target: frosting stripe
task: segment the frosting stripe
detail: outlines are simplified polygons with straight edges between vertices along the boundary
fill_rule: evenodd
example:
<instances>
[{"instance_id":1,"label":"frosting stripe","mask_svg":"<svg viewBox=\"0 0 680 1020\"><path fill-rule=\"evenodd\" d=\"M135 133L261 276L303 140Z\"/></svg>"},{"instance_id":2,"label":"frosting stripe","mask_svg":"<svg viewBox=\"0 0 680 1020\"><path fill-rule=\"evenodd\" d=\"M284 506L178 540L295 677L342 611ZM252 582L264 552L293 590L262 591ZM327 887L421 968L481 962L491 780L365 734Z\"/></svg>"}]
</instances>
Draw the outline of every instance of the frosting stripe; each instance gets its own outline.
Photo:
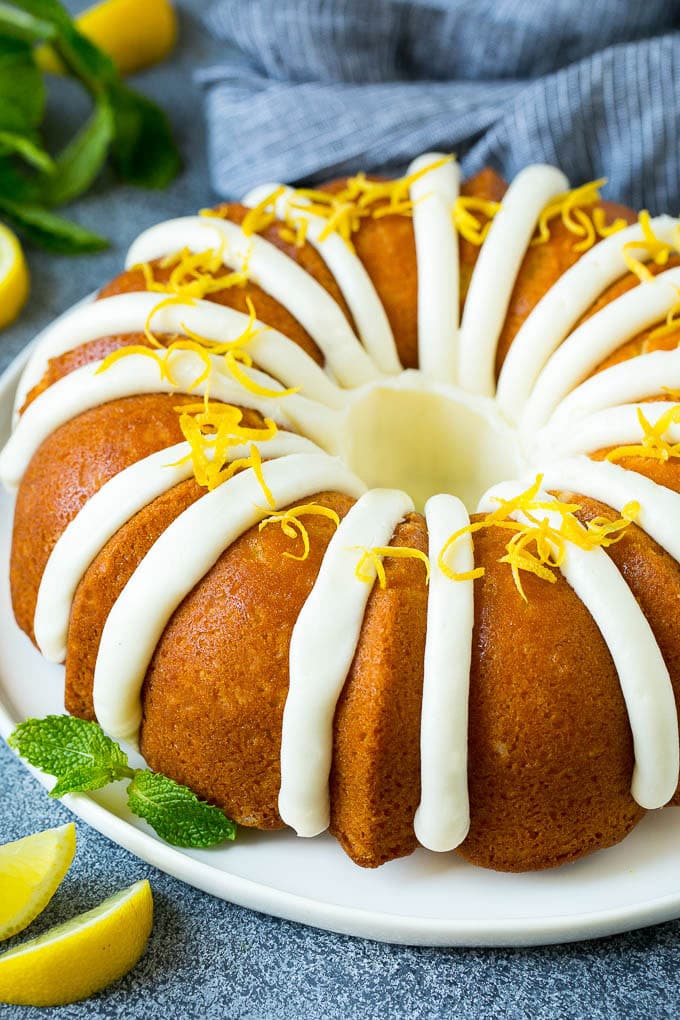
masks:
<instances>
[{"instance_id":1,"label":"frosting stripe","mask_svg":"<svg viewBox=\"0 0 680 1020\"><path fill-rule=\"evenodd\" d=\"M674 794L678 783L679 759L677 710L669 674L653 633L629 587L613 562L601 547L586 551L566 541L566 555L559 569L592 616L606 643L617 670L633 736L635 763L631 787L632 796L639 805L650 810L664 806ZM521 484L510 482L493 487L480 499L479 512L489 513L498 507L491 497L512 498L522 491ZM545 510L532 512L532 518L542 513L552 526L560 528L560 514ZM528 520L520 510L511 516L524 524ZM538 499L549 501L551 497L546 492L538 492Z\"/></svg>"},{"instance_id":2,"label":"frosting stripe","mask_svg":"<svg viewBox=\"0 0 680 1020\"><path fill-rule=\"evenodd\" d=\"M520 430L531 431L539 428L546 422L557 405L572 389L580 383L607 357L627 341L654 324L660 322L677 302L680 282L680 267L661 273L653 280L637 286L608 304L576 329L553 354L538 377L520 418Z\"/></svg>"},{"instance_id":3,"label":"frosting stripe","mask_svg":"<svg viewBox=\"0 0 680 1020\"><path fill-rule=\"evenodd\" d=\"M464 390L492 397L495 391L495 361L497 345L517 275L541 212L550 200L568 188L568 180L561 171L547 165L534 165L522 170L513 181L503 199L500 210L494 218L477 260L466 298L459 338L459 363L458 382Z\"/></svg>"},{"instance_id":4,"label":"frosting stripe","mask_svg":"<svg viewBox=\"0 0 680 1020\"><path fill-rule=\"evenodd\" d=\"M138 292L118 295L79 306L57 321L42 334L21 378L15 404L17 410L22 407L30 390L43 378L50 360L89 342L108 335L143 332L149 316L153 313L152 327L156 334L183 335L185 325L193 332L221 342L233 341L244 332L249 323L249 316L212 302L196 300L192 302L166 306L154 311L165 297L161 294ZM299 386L304 395L336 408L344 407L346 396L321 368L299 346L277 331L256 322L255 328L261 327L263 331L248 342L247 350L259 367L282 382L287 387Z\"/></svg>"},{"instance_id":5,"label":"frosting stripe","mask_svg":"<svg viewBox=\"0 0 680 1020\"><path fill-rule=\"evenodd\" d=\"M344 518L328 546L315 584L299 615L293 630L290 648L290 685L283 716L279 811L284 822L294 828L300 836L314 836L328 828L330 817L328 781L332 760L334 711L356 650L372 585L358 579L355 570L359 554L353 546L388 546L397 525L414 507L410 497L398 490L372 489L361 497Z\"/></svg>"},{"instance_id":6,"label":"frosting stripe","mask_svg":"<svg viewBox=\"0 0 680 1020\"><path fill-rule=\"evenodd\" d=\"M46 565L39 588L34 621L35 639L43 655L50 661L61 662L66 658L68 629L72 604L80 581L97 555L122 526L147 505L179 483L193 477L190 444L183 442L172 447L163 449L131 465L111 478L88 501L68 525L56 543ZM228 462L249 455L250 444L257 446L263 458L271 459L296 453L323 452L309 441L292 433L280 432L268 441L230 447L225 455Z\"/></svg>"},{"instance_id":7,"label":"frosting stripe","mask_svg":"<svg viewBox=\"0 0 680 1020\"><path fill-rule=\"evenodd\" d=\"M419 368L424 374L441 382L456 382L458 356L459 274L458 237L452 221L453 206L459 193L460 171L457 164L448 162L419 178L410 187L410 198L413 203L413 223L417 261L418 289L417 307L418 315L418 356ZM417 173L443 157L441 153L429 153L415 159L408 168L407 174Z\"/></svg>"},{"instance_id":8,"label":"frosting stripe","mask_svg":"<svg viewBox=\"0 0 680 1020\"><path fill-rule=\"evenodd\" d=\"M193 385L204 367L197 355L190 351L181 351L173 358L172 369L175 384L161 378L158 363L145 355L129 355L114 363L104 373L96 374L102 362L94 362L70 373L52 385L30 404L0 455L0 477L8 488L16 488L34 454L45 439L61 425L87 410L116 399L148 393L193 393L200 397L205 391L205 384ZM305 434L326 449L333 450L337 439L338 418L340 413L296 395L287 396L281 400L256 396L216 371L210 377L210 397L214 400L254 409L285 427L293 423ZM262 373L249 370L248 374L258 382L275 387L275 381Z\"/></svg>"},{"instance_id":9,"label":"frosting stripe","mask_svg":"<svg viewBox=\"0 0 680 1020\"><path fill-rule=\"evenodd\" d=\"M257 234L248 237L236 224L217 218L186 217L167 221L149 229L136 239L129 251L126 263L127 268L143 262L147 262L184 248L197 252L214 249L225 243L223 259L225 265L237 270L247 269L248 277L289 310L313 338L325 356L330 369L343 386L354 387L378 378L380 374L376 366L358 340L339 306L322 286L299 265Z\"/></svg>"},{"instance_id":10,"label":"frosting stripe","mask_svg":"<svg viewBox=\"0 0 680 1020\"><path fill-rule=\"evenodd\" d=\"M643 233L639 224L635 224L600 241L582 255L552 286L536 305L519 330L506 357L498 380L497 399L504 414L514 422L518 419L540 373L549 358L568 335L582 316L607 287L629 271L623 256L623 245L631 241L643 239ZM659 239L670 244L674 239L677 228L677 219L664 215L651 220L651 228ZM644 262L649 257L645 249L640 249L635 256Z\"/></svg>"},{"instance_id":11,"label":"frosting stripe","mask_svg":"<svg viewBox=\"0 0 680 1020\"><path fill-rule=\"evenodd\" d=\"M635 403L603 409L582 420L547 427L537 434L532 451L532 463L536 463L540 468L559 459L590 453L616 446L640 443L644 434L637 415L638 407L653 426L662 415L678 405L663 401L654 401L647 403ZM680 425L671 424L666 433L673 442L680 442Z\"/></svg>"},{"instance_id":12,"label":"frosting stripe","mask_svg":"<svg viewBox=\"0 0 680 1020\"><path fill-rule=\"evenodd\" d=\"M548 423L548 427L566 424L605 408L642 400L651 396L663 394L665 388L680 391L680 349L671 351L656 351L634 357L605 369L588 379L566 396L558 405Z\"/></svg>"},{"instance_id":13,"label":"frosting stripe","mask_svg":"<svg viewBox=\"0 0 680 1020\"><path fill-rule=\"evenodd\" d=\"M141 721L140 693L148 665L168 621L183 599L211 568L225 549L272 511L262 505L262 490L253 470L247 469L233 477L189 507L173 521L142 560L111 610L103 632L95 671L94 705L97 718L103 728L115 738L134 739ZM362 483L336 460L322 454L295 454L267 462L261 467L278 509L321 491L338 491L357 498L364 490Z\"/></svg>"},{"instance_id":14,"label":"frosting stripe","mask_svg":"<svg viewBox=\"0 0 680 1020\"><path fill-rule=\"evenodd\" d=\"M595 462L584 456L558 462L545 471L543 479L544 488L555 490L570 490L597 500L620 512L628 502L637 501L640 505L640 511L634 522L680 563L680 494L651 480L645 476L610 462Z\"/></svg>"},{"instance_id":15,"label":"frosting stripe","mask_svg":"<svg viewBox=\"0 0 680 1020\"><path fill-rule=\"evenodd\" d=\"M449 536L471 522L462 501L453 496L442 494L430 498L424 508L429 536L429 556L431 567L428 604L421 725L421 799L415 815L414 828L419 842L430 850L442 852L452 850L464 840L469 829L470 817L467 776L468 704L474 618L474 584L473 580L451 581L439 567L439 554ZM453 546L448 564L457 574L474 570L473 540L468 532Z\"/></svg>"},{"instance_id":16,"label":"frosting stripe","mask_svg":"<svg viewBox=\"0 0 680 1020\"><path fill-rule=\"evenodd\" d=\"M306 241L312 244L320 254L333 275L347 303L364 346L380 370L387 374L394 374L400 371L401 367L391 327L382 303L370 277L359 257L337 234L331 233L321 241L320 236L327 227L325 220L300 208L308 200L295 196L296 208L290 211L296 220L302 220L307 223ZM277 184L265 184L251 190L242 200L242 204L249 207L257 205L281 186ZM273 206L279 219L285 221L289 213L289 202L295 194L294 189L287 186Z\"/></svg>"}]
</instances>

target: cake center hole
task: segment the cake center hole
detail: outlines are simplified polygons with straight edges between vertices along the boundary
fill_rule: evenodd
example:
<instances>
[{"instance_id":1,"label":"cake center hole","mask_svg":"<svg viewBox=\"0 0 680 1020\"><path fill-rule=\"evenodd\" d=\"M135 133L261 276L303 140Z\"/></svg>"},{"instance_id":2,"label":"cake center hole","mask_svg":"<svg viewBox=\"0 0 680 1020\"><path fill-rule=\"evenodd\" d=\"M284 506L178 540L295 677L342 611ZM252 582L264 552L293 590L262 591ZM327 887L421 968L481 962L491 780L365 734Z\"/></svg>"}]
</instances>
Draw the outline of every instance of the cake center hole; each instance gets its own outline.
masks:
<instances>
[{"instance_id":1,"label":"cake center hole","mask_svg":"<svg viewBox=\"0 0 680 1020\"><path fill-rule=\"evenodd\" d=\"M523 465L516 433L503 421L491 400L471 396L451 387L426 388L425 383L408 387L379 385L359 395L349 409L342 449L345 462L369 487L399 488L407 492L421 512L429 496L444 492L458 496L473 513L480 497L491 485L523 474Z\"/></svg>"}]
</instances>

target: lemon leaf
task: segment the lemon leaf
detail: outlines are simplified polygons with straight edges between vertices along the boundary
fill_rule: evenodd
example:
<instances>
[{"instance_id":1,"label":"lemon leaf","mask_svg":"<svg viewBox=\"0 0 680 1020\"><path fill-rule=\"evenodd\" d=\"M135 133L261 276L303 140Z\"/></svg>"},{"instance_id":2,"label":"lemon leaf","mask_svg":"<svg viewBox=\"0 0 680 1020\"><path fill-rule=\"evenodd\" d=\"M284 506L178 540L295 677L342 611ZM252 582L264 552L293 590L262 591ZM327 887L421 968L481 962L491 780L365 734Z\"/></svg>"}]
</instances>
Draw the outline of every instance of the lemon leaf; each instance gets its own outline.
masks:
<instances>
[{"instance_id":1,"label":"lemon leaf","mask_svg":"<svg viewBox=\"0 0 680 1020\"><path fill-rule=\"evenodd\" d=\"M168 121L162 110L143 96L129 89L118 81L108 89L108 94L114 114L115 133L111 148L111 159L117 174L125 181L138 186L150 188L164 188L176 176L181 164L179 155L174 143Z\"/></svg>"},{"instance_id":2,"label":"lemon leaf","mask_svg":"<svg viewBox=\"0 0 680 1020\"><path fill-rule=\"evenodd\" d=\"M236 837L236 825L220 809L201 800L188 788L161 774L139 769L128 787L128 804L132 812L145 819L166 842L176 846L196 848L206 848Z\"/></svg>"},{"instance_id":3,"label":"lemon leaf","mask_svg":"<svg viewBox=\"0 0 680 1020\"><path fill-rule=\"evenodd\" d=\"M13 201L0 193L0 211L5 219L18 229L28 239L49 251L64 254L76 254L99 251L108 246L108 241L99 235L42 207L34 202Z\"/></svg>"},{"instance_id":4,"label":"lemon leaf","mask_svg":"<svg viewBox=\"0 0 680 1020\"><path fill-rule=\"evenodd\" d=\"M82 128L62 151L56 160L56 172L45 183L42 194L45 201L52 205L58 205L71 201L87 190L96 178L106 160L114 129L113 117L110 105L104 96L97 101L94 112Z\"/></svg>"},{"instance_id":5,"label":"lemon leaf","mask_svg":"<svg viewBox=\"0 0 680 1020\"><path fill-rule=\"evenodd\" d=\"M134 774L128 766L127 757L120 747L104 733L96 723L69 716L52 715L41 719L29 719L18 725L9 738L8 743L33 766L59 779L57 786L63 786L62 793L71 792L80 787L68 783L93 781L98 773L100 777L105 773L111 777L102 782L98 782L97 786ZM82 789L93 789L98 787L85 785Z\"/></svg>"}]
</instances>

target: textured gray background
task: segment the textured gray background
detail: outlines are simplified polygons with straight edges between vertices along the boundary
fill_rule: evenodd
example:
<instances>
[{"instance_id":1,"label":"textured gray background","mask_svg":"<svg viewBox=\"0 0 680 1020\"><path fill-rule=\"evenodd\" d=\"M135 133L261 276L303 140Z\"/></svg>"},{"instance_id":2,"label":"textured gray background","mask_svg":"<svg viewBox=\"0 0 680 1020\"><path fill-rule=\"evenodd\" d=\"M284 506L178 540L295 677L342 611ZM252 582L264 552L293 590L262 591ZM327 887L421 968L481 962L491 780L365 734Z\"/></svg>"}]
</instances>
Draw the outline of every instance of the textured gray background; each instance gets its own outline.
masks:
<instances>
[{"instance_id":1,"label":"textured gray background","mask_svg":"<svg viewBox=\"0 0 680 1020\"><path fill-rule=\"evenodd\" d=\"M595 1020L676 1016L680 1007L677 977L680 961L680 923L670 923L623 936L578 945L521 950L448 950L396 947L324 933L254 913L211 898L147 866L82 823L78 823L78 849L75 863L46 913L25 933L31 935L94 905L116 890L146 875L154 889L156 919L148 951L136 969L119 983L87 1002L49 1011L0 1006L1 1020L41 1017L208 1018L382 1018L587 1018ZM182 44L175 60L138 78L146 91L163 102L171 115L186 159L187 171L167 192L149 193L110 187L106 180L73 211L82 222L107 233L114 243L109 253L69 260L32 253L33 291L30 307L16 326L0 335L0 369L52 316L117 272L126 247L139 230L166 216L185 213L211 200L205 165L201 97L190 81L193 68L211 63L216 51L190 14L203 8L200 0L184 0ZM0 841L14 839L70 819L69 811L51 800L0 741ZM52 121L62 130L79 109L78 97L64 86L52 103Z\"/></svg>"}]
</instances>

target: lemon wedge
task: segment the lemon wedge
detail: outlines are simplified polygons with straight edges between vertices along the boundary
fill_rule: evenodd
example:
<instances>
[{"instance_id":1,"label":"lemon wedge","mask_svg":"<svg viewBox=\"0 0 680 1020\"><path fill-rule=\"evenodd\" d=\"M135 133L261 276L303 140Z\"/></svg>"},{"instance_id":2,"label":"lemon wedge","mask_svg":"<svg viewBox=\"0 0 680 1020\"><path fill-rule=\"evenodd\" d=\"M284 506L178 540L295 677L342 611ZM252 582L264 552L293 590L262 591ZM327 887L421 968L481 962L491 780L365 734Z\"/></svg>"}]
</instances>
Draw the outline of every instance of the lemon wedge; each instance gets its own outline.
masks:
<instances>
[{"instance_id":1,"label":"lemon wedge","mask_svg":"<svg viewBox=\"0 0 680 1020\"><path fill-rule=\"evenodd\" d=\"M148 880L138 882L107 899L100 906L51 929L42 935L0 955L0 1002L19 1005L52 1006L68 1004L88 997L123 976L138 962L144 951L151 931L153 916L153 900Z\"/></svg>"},{"instance_id":2,"label":"lemon wedge","mask_svg":"<svg viewBox=\"0 0 680 1020\"><path fill-rule=\"evenodd\" d=\"M10 324L16 318L26 301L29 289L29 274L23 251L19 241L15 234L8 228L0 223L0 329Z\"/></svg>"},{"instance_id":3,"label":"lemon wedge","mask_svg":"<svg viewBox=\"0 0 680 1020\"><path fill-rule=\"evenodd\" d=\"M177 18L170 0L106 0L88 9L75 19L77 26L81 32L114 60L121 74L131 74L164 59L174 47L177 35ZM42 70L58 74L64 71L63 63L49 46L40 46L35 53L36 61Z\"/></svg>"},{"instance_id":4,"label":"lemon wedge","mask_svg":"<svg viewBox=\"0 0 680 1020\"><path fill-rule=\"evenodd\" d=\"M5 939L24 929L46 906L59 886L73 859L76 845L75 825L70 824L47 830L4 845L0 847L0 940Z\"/></svg>"}]
</instances>

